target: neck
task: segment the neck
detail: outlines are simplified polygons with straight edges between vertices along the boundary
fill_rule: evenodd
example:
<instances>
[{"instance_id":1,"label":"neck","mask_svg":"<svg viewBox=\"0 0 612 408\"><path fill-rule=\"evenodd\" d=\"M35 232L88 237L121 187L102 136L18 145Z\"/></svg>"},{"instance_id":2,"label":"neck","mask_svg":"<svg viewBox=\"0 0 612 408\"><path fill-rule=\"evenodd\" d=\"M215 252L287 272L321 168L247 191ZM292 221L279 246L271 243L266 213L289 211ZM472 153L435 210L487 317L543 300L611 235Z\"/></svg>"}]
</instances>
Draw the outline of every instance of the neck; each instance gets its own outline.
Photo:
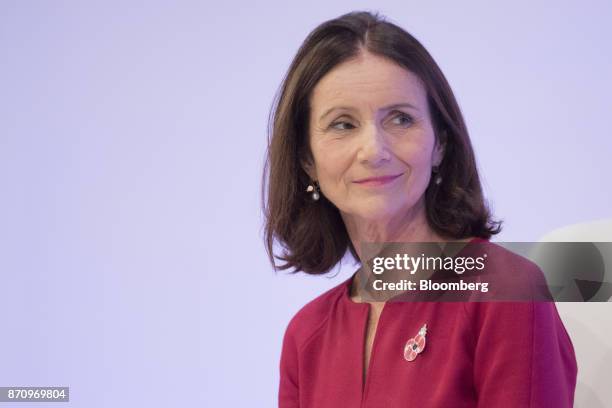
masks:
<instances>
[{"instance_id":1,"label":"neck","mask_svg":"<svg viewBox=\"0 0 612 408\"><path fill-rule=\"evenodd\" d=\"M358 254L360 259L364 259L361 246L362 243L409 242L443 242L444 238L435 232L429 225L427 221L426 216L424 200L422 199L411 209L400 216L388 217L376 219L366 218L345 213L341 213L343 219L346 226L349 237Z\"/></svg>"}]
</instances>

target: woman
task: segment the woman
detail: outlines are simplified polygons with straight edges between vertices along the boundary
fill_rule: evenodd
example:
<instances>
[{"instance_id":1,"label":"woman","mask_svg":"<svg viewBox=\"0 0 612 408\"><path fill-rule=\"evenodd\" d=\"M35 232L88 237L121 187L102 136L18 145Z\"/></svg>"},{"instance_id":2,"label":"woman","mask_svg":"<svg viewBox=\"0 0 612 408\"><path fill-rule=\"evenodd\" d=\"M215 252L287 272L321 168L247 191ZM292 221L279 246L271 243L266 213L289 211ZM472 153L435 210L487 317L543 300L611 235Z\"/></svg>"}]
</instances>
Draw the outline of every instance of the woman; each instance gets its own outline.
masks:
<instances>
[{"instance_id":1,"label":"woman","mask_svg":"<svg viewBox=\"0 0 612 408\"><path fill-rule=\"evenodd\" d=\"M366 259L360 244L364 242L484 242L500 231L500 223L493 220L484 201L473 152L461 112L446 79L431 56L413 36L375 14L355 11L320 25L307 38L297 54L284 81L274 113L265 172L268 181L265 199L267 249L274 268L324 274L340 262L348 249L356 261ZM291 320L284 336L280 367L279 407L572 407L577 370L573 347L553 303L518 303L364 302L358 290L360 276L355 275L307 304ZM274 254L274 241L282 244L283 254Z\"/></svg>"}]
</instances>

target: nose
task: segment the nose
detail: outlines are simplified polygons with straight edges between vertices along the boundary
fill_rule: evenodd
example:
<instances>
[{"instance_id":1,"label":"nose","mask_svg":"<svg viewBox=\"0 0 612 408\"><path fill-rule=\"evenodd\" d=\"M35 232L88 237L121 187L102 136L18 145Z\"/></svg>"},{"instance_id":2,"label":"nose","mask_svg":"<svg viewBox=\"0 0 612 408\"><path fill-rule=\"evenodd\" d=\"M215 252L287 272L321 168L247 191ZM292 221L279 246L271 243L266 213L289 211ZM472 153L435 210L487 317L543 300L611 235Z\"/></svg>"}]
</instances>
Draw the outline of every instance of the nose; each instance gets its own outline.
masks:
<instances>
[{"instance_id":1,"label":"nose","mask_svg":"<svg viewBox=\"0 0 612 408\"><path fill-rule=\"evenodd\" d=\"M384 130L374 124L372 126L365 128L361 135L360 146L358 153L357 158L360 163L376 167L384 163L389 161L391 156L387 144Z\"/></svg>"}]
</instances>

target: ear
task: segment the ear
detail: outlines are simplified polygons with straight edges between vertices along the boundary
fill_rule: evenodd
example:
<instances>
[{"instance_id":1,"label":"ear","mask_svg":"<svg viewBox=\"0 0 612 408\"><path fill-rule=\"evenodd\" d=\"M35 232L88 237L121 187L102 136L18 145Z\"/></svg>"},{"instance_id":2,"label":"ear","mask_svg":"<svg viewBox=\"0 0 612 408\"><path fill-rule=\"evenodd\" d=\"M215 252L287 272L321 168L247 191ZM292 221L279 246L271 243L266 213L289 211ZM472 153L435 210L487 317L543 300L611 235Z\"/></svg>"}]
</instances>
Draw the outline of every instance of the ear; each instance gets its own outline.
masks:
<instances>
[{"instance_id":1,"label":"ear","mask_svg":"<svg viewBox=\"0 0 612 408\"><path fill-rule=\"evenodd\" d=\"M300 163L303 170L307 173L311 180L317 180L316 171L316 169L311 159L302 159Z\"/></svg>"},{"instance_id":2,"label":"ear","mask_svg":"<svg viewBox=\"0 0 612 408\"><path fill-rule=\"evenodd\" d=\"M441 131L441 137L437 141L433 153L432 164L435 166L439 166L443 159L445 154L447 140L447 136L446 131Z\"/></svg>"}]
</instances>

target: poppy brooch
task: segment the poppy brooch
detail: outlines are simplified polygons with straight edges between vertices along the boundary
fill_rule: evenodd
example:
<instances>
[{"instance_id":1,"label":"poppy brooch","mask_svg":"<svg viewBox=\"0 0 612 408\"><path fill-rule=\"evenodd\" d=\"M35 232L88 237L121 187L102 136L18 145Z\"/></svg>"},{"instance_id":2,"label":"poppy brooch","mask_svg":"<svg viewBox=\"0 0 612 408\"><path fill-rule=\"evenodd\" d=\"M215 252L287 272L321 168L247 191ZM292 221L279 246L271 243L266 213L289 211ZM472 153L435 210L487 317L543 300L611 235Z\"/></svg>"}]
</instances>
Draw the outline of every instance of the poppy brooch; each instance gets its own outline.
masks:
<instances>
[{"instance_id":1,"label":"poppy brooch","mask_svg":"<svg viewBox=\"0 0 612 408\"><path fill-rule=\"evenodd\" d=\"M424 350L426 343L427 326L425 323L420 329L418 333L415 337L409 339L406 343L404 349L404 357L408 362L415 360L418 354L419 354Z\"/></svg>"}]
</instances>

